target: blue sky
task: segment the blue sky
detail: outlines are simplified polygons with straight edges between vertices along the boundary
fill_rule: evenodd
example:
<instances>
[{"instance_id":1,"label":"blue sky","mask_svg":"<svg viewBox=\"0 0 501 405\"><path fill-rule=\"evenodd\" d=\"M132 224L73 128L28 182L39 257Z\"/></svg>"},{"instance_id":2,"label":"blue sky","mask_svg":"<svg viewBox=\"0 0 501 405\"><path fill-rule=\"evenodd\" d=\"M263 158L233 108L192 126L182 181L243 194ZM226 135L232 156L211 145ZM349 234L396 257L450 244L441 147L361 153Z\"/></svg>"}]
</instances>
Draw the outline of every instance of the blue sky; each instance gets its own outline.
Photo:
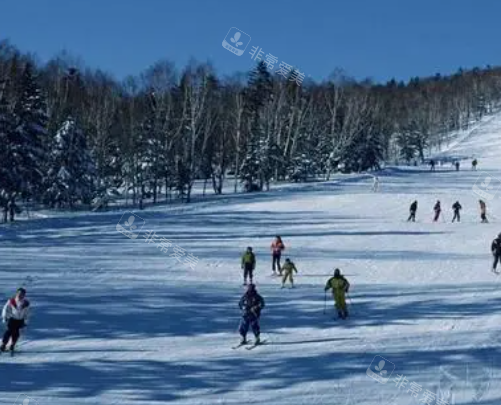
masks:
<instances>
[{"instance_id":1,"label":"blue sky","mask_svg":"<svg viewBox=\"0 0 501 405\"><path fill-rule=\"evenodd\" d=\"M455 72L458 68L501 64L501 1L495 0L312 0L308 1L286 0L254 0L249 2L222 0L16 0L0 2L0 38L7 38L23 51L37 53L44 62L63 49L82 58L88 66L100 68L121 79L130 74L138 74L159 59L168 59L180 68L192 58L203 61L209 60L221 75L250 70L255 63L249 53L254 45L278 58L277 66L281 61L295 66L308 77L318 81L326 78L337 68L343 69L350 75L359 79L370 77L379 82L394 78L405 80L411 77ZM244 54L237 56L225 49L221 43L232 26L250 35L251 40Z\"/></svg>"}]
</instances>

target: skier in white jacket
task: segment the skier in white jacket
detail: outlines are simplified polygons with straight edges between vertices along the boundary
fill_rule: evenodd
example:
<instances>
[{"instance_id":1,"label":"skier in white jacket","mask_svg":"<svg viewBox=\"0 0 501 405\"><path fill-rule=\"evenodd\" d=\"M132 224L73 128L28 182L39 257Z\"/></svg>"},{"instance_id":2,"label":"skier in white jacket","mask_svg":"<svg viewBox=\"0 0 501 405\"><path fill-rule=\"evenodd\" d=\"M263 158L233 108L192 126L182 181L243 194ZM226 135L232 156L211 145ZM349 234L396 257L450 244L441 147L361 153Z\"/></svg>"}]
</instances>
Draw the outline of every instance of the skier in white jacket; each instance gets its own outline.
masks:
<instances>
[{"instance_id":1,"label":"skier in white jacket","mask_svg":"<svg viewBox=\"0 0 501 405\"><path fill-rule=\"evenodd\" d=\"M378 192L380 184L379 179L377 176L374 176L372 190L374 192Z\"/></svg>"},{"instance_id":2,"label":"skier in white jacket","mask_svg":"<svg viewBox=\"0 0 501 405\"><path fill-rule=\"evenodd\" d=\"M20 329L24 328L27 324L28 320L30 304L26 298L26 290L23 288L19 288L15 297L9 299L3 308L2 315L2 321L6 324L7 329L3 336L2 343L0 350L2 351L6 351L6 347L10 339L11 343L9 350L13 352L20 335Z\"/></svg>"}]
</instances>

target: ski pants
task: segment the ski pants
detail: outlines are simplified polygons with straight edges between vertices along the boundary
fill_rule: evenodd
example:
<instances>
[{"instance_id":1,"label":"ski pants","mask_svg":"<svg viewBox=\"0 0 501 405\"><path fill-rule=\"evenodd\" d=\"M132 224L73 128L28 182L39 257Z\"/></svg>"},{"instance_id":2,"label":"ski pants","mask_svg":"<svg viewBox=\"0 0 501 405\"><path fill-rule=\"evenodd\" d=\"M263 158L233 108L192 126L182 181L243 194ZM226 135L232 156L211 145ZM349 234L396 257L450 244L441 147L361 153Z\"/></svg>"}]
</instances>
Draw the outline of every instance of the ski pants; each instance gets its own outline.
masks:
<instances>
[{"instance_id":1,"label":"ski pants","mask_svg":"<svg viewBox=\"0 0 501 405\"><path fill-rule=\"evenodd\" d=\"M335 304L335 308L339 311L346 311L346 307L345 292L342 290L334 290L333 292L333 296Z\"/></svg>"},{"instance_id":2,"label":"ski pants","mask_svg":"<svg viewBox=\"0 0 501 405\"><path fill-rule=\"evenodd\" d=\"M453 222L457 219L458 222L460 222L460 215L459 211L454 211L454 215L452 221Z\"/></svg>"},{"instance_id":3,"label":"ski pants","mask_svg":"<svg viewBox=\"0 0 501 405\"><path fill-rule=\"evenodd\" d=\"M415 219L416 211L412 211L411 210L410 215L407 221L410 221L415 222Z\"/></svg>"},{"instance_id":4,"label":"ski pants","mask_svg":"<svg viewBox=\"0 0 501 405\"><path fill-rule=\"evenodd\" d=\"M17 320L12 318L7 321L7 329L3 336L2 342L4 346L8 344L9 340L11 340L11 346L15 346L20 336L20 329L25 327L25 320Z\"/></svg>"},{"instance_id":5,"label":"ski pants","mask_svg":"<svg viewBox=\"0 0 501 405\"><path fill-rule=\"evenodd\" d=\"M495 270L497 267L497 265L500 261L501 263L501 254L494 254L493 269Z\"/></svg>"},{"instance_id":6,"label":"ski pants","mask_svg":"<svg viewBox=\"0 0 501 405\"><path fill-rule=\"evenodd\" d=\"M438 221L438 220L440 216L441 212L442 211L439 210L435 211L435 215L433 220L434 222Z\"/></svg>"},{"instance_id":7,"label":"ski pants","mask_svg":"<svg viewBox=\"0 0 501 405\"><path fill-rule=\"evenodd\" d=\"M280 262L281 256L281 252L273 252L272 259L272 269L274 273L276 269L279 272L281 272L281 266Z\"/></svg>"},{"instance_id":8,"label":"ski pants","mask_svg":"<svg viewBox=\"0 0 501 405\"><path fill-rule=\"evenodd\" d=\"M244 273L243 275L244 279L244 283L246 282L249 277L250 284L251 283L253 282L253 270L254 270L252 265L246 265L248 264L244 265Z\"/></svg>"},{"instance_id":9,"label":"ski pants","mask_svg":"<svg viewBox=\"0 0 501 405\"><path fill-rule=\"evenodd\" d=\"M294 282L293 275L293 270L288 270L290 271L285 271L283 276L282 283L283 284L284 284L288 281L286 280L290 280L291 284L295 283Z\"/></svg>"},{"instance_id":10,"label":"ski pants","mask_svg":"<svg viewBox=\"0 0 501 405\"><path fill-rule=\"evenodd\" d=\"M247 333L251 327L253 333L257 338L260 334L260 332L259 317L253 314L248 313L243 316L239 326L239 332L242 337L246 337Z\"/></svg>"},{"instance_id":11,"label":"ski pants","mask_svg":"<svg viewBox=\"0 0 501 405\"><path fill-rule=\"evenodd\" d=\"M485 213L482 213L481 216L481 220L482 220L481 222L487 223L488 221Z\"/></svg>"}]
</instances>

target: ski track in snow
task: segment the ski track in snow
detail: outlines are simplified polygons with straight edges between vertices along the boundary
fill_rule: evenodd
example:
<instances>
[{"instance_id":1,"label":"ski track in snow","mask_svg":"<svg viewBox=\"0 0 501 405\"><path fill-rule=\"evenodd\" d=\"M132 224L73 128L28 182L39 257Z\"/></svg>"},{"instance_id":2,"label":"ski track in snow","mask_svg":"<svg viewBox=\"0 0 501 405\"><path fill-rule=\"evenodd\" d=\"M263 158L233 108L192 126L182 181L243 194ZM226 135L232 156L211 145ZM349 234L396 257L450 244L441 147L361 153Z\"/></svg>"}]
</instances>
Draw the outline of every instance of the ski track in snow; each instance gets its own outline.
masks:
<instances>
[{"instance_id":1,"label":"ski track in snow","mask_svg":"<svg viewBox=\"0 0 501 405\"><path fill-rule=\"evenodd\" d=\"M123 212L44 216L0 229L0 291L4 298L23 283L33 303L32 321L21 342L18 357L0 356L0 404L20 404L24 394L40 404L139 404L210 405L214 404L323 405L417 405L426 389L455 404L501 405L500 371L501 363L501 277L491 273L490 242L501 230L501 204L497 194L487 201L491 224L479 224L478 195L472 190L488 177L501 180L501 115L484 121L441 156L476 156L480 162L476 173L465 163L459 173L443 167L432 173L425 167L389 167L380 172L381 192L370 193L372 181L368 175L341 176L328 183L280 186L268 193L226 197L177 212L156 206L137 213L146 221L139 237L133 241L115 230ZM262 315L262 333L268 344L251 350L230 350L238 341L238 300L243 292L239 262L242 251L251 244L257 253L256 283L267 304ZM344 322L335 319L330 295L325 315L323 286L335 267L339 267L352 284L349 302L352 317ZM289 255L298 267L297 288L280 290L280 280L271 276L269 246L275 234L282 234ZM194 269L172 257L173 247L164 252L143 237L150 229L200 259ZM365 374L377 354L396 365L389 381L382 385ZM459 199L463 207L461 223L451 223L451 205ZM432 208L437 198L442 201L444 220L432 224ZM415 198L419 203L417 223L407 223L408 207ZM397 388L393 380L398 374L408 378L405 387ZM421 391L415 399L409 389L412 382L420 385Z\"/></svg>"}]
</instances>

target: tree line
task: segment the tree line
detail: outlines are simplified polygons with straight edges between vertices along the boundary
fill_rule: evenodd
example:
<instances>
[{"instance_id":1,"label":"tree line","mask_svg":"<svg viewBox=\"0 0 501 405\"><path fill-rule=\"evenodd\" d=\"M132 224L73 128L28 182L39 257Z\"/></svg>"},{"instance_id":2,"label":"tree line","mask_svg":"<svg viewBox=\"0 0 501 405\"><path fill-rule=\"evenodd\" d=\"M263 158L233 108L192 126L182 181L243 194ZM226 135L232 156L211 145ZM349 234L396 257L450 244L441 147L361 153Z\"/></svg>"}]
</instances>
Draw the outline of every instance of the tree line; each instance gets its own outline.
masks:
<instances>
[{"instance_id":1,"label":"tree line","mask_svg":"<svg viewBox=\"0 0 501 405\"><path fill-rule=\"evenodd\" d=\"M382 163L397 160L406 162L423 161L430 148L441 148L447 143L452 132L468 128L472 123L497 110L501 99L501 67L460 69L454 74L412 79L407 82L374 83L370 80L357 81L337 71L321 83L306 80L301 84L294 80L297 72L293 70L282 76L270 72L261 60L249 74L220 77L210 64L192 61L179 71L169 61L159 61L140 75L118 81L104 71L84 67L64 52L43 64L37 63L36 56L23 53L5 40L0 45L0 202L6 221L7 213L17 202L36 202L51 207L102 206L115 196L122 195L132 204L142 207L144 203L176 198L190 202L194 181L200 180L216 194L223 194L226 176L232 175L231 190L260 191L268 189L271 182L282 181L302 182L311 179L329 179L334 172L359 172L378 169Z\"/></svg>"}]
</instances>

